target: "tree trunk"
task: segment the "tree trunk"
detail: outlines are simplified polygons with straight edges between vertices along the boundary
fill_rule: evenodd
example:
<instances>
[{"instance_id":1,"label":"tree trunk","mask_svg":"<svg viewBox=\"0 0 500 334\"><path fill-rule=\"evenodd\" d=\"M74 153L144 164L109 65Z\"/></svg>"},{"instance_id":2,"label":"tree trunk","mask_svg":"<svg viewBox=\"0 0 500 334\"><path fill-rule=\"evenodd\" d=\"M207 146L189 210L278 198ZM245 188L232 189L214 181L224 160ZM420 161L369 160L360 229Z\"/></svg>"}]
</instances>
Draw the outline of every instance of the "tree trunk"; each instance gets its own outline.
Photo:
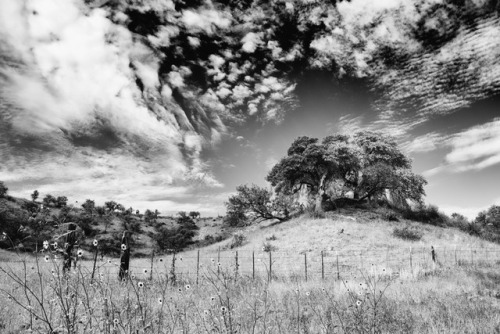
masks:
<instances>
[{"instance_id":1,"label":"tree trunk","mask_svg":"<svg viewBox=\"0 0 500 334\"><path fill-rule=\"evenodd\" d=\"M326 177L326 172L321 178L318 189L317 196L316 194L315 212L320 214L324 214L324 211L322 203L323 203L323 197L325 194L325 187L324 185Z\"/></svg>"}]
</instances>

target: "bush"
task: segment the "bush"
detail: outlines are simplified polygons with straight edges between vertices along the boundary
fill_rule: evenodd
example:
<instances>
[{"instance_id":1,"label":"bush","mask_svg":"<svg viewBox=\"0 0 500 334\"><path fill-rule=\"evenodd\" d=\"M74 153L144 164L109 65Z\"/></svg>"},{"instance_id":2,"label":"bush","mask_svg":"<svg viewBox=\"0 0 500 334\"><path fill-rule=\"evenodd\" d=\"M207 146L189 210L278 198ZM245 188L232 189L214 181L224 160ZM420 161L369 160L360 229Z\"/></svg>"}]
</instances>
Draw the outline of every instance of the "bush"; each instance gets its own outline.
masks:
<instances>
[{"instance_id":1,"label":"bush","mask_svg":"<svg viewBox=\"0 0 500 334\"><path fill-rule=\"evenodd\" d=\"M406 227L398 227L394 228L393 233L394 236L403 239L413 241L417 241L422 239L423 233L420 229L414 227L408 226L404 226Z\"/></svg>"},{"instance_id":2,"label":"bush","mask_svg":"<svg viewBox=\"0 0 500 334\"><path fill-rule=\"evenodd\" d=\"M91 237L96 235L97 231L92 228L93 222L94 224L92 217L88 215L82 215L77 221L77 225L81 228L84 233L86 237Z\"/></svg>"},{"instance_id":3,"label":"bush","mask_svg":"<svg viewBox=\"0 0 500 334\"><path fill-rule=\"evenodd\" d=\"M12 248L11 239L15 246L23 239L27 236L25 229L21 226L25 225L28 220L29 216L27 212L23 210L15 208L11 208L0 205L0 233L5 232L8 237L4 240L0 240L0 248Z\"/></svg>"},{"instance_id":4,"label":"bush","mask_svg":"<svg viewBox=\"0 0 500 334\"><path fill-rule=\"evenodd\" d=\"M278 249L270 243L268 242L267 242L263 244L263 249L262 247L263 252L270 252L275 251Z\"/></svg>"},{"instance_id":5,"label":"bush","mask_svg":"<svg viewBox=\"0 0 500 334\"><path fill-rule=\"evenodd\" d=\"M397 215L393 210L387 209L383 209L381 212L381 218L387 221L393 221L398 222L399 220L398 216Z\"/></svg>"},{"instance_id":6,"label":"bush","mask_svg":"<svg viewBox=\"0 0 500 334\"><path fill-rule=\"evenodd\" d=\"M417 221L424 223L429 224L436 226L443 226L447 225L449 220L447 216L438 210L437 206L431 205L426 206L422 205L417 208L413 210L411 209L407 209L402 212L403 218L410 220Z\"/></svg>"},{"instance_id":7,"label":"bush","mask_svg":"<svg viewBox=\"0 0 500 334\"><path fill-rule=\"evenodd\" d=\"M228 211L226 215L223 219L223 224L233 227L238 227L245 226L247 223L248 219L245 215L243 211L236 210L234 211ZM213 219L214 222L217 219Z\"/></svg>"},{"instance_id":8,"label":"bush","mask_svg":"<svg viewBox=\"0 0 500 334\"><path fill-rule=\"evenodd\" d=\"M233 235L233 239L230 245L230 249L236 248L241 246L245 243L247 239L245 235L241 233L237 233Z\"/></svg>"},{"instance_id":9,"label":"bush","mask_svg":"<svg viewBox=\"0 0 500 334\"><path fill-rule=\"evenodd\" d=\"M8 191L8 187L5 186L4 182L0 181L0 198L4 197L6 196Z\"/></svg>"},{"instance_id":10,"label":"bush","mask_svg":"<svg viewBox=\"0 0 500 334\"><path fill-rule=\"evenodd\" d=\"M193 239L196 234L194 230L187 228L184 226L180 226L172 228L163 228L156 234L154 238L158 245L161 250L167 251L172 250L179 251L192 244L193 244Z\"/></svg>"}]
</instances>

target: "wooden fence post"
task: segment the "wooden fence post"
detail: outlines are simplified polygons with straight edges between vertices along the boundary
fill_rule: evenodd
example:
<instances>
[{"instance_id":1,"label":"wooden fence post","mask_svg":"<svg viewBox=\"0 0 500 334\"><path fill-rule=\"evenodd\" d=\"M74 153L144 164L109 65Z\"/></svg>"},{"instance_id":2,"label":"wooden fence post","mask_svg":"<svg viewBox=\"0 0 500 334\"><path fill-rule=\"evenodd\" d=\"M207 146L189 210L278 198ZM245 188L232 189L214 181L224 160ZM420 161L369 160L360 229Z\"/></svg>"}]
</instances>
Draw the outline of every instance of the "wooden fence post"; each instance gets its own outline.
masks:
<instances>
[{"instance_id":1,"label":"wooden fence post","mask_svg":"<svg viewBox=\"0 0 500 334\"><path fill-rule=\"evenodd\" d=\"M413 277L413 273L412 258L412 248L410 245L410 254L409 252L410 258L410 267L412 275Z\"/></svg>"},{"instance_id":2,"label":"wooden fence post","mask_svg":"<svg viewBox=\"0 0 500 334\"><path fill-rule=\"evenodd\" d=\"M339 262L339 260L338 251L336 254L336 258L337 274L337 279L340 280Z\"/></svg>"},{"instance_id":3,"label":"wooden fence post","mask_svg":"<svg viewBox=\"0 0 500 334\"><path fill-rule=\"evenodd\" d=\"M198 286L199 280L199 273L200 257L200 251L198 248L197 255L197 259L196 276L196 283Z\"/></svg>"},{"instance_id":4,"label":"wooden fence post","mask_svg":"<svg viewBox=\"0 0 500 334\"><path fill-rule=\"evenodd\" d=\"M77 226L74 222L69 222L67 228L67 232L65 237L64 252L63 269L63 273L65 273L71 269L72 259L72 254L74 246L76 242L76 230Z\"/></svg>"},{"instance_id":5,"label":"wooden fence post","mask_svg":"<svg viewBox=\"0 0 500 334\"><path fill-rule=\"evenodd\" d=\"M238 251L236 251L235 254L235 280L237 279L238 275L239 264L238 261Z\"/></svg>"},{"instance_id":6,"label":"wooden fence post","mask_svg":"<svg viewBox=\"0 0 500 334\"><path fill-rule=\"evenodd\" d=\"M324 255L322 250L321 252L321 268L322 280L324 280Z\"/></svg>"},{"instance_id":7,"label":"wooden fence post","mask_svg":"<svg viewBox=\"0 0 500 334\"><path fill-rule=\"evenodd\" d=\"M305 268L304 266L305 270L305 280L307 283L308 278L307 271L307 253L304 253L304 264Z\"/></svg>"},{"instance_id":8,"label":"wooden fence post","mask_svg":"<svg viewBox=\"0 0 500 334\"><path fill-rule=\"evenodd\" d=\"M152 280L153 278L153 274L154 258L154 250L152 250L151 257L150 275L149 280Z\"/></svg>"},{"instance_id":9,"label":"wooden fence post","mask_svg":"<svg viewBox=\"0 0 500 334\"><path fill-rule=\"evenodd\" d=\"M121 281L128 277L129 272L130 252L130 242L129 238L130 232L128 231L124 231L122 236L121 243L121 254L120 261L119 276L119 280Z\"/></svg>"},{"instance_id":10,"label":"wooden fence post","mask_svg":"<svg viewBox=\"0 0 500 334\"><path fill-rule=\"evenodd\" d=\"M97 244L94 244L96 248L94 258L93 268L92 272L91 281L92 283L94 279L94 274L95 274L97 258L99 249Z\"/></svg>"},{"instance_id":11,"label":"wooden fence post","mask_svg":"<svg viewBox=\"0 0 500 334\"><path fill-rule=\"evenodd\" d=\"M218 248L217 265L217 273L218 277L220 273L220 265L221 267L220 262L220 245Z\"/></svg>"},{"instance_id":12,"label":"wooden fence post","mask_svg":"<svg viewBox=\"0 0 500 334\"><path fill-rule=\"evenodd\" d=\"M252 279L255 279L255 255L253 250L252 255Z\"/></svg>"},{"instance_id":13,"label":"wooden fence post","mask_svg":"<svg viewBox=\"0 0 500 334\"><path fill-rule=\"evenodd\" d=\"M269 251L269 274L268 281L270 282L272 279L272 253L273 252Z\"/></svg>"},{"instance_id":14,"label":"wooden fence post","mask_svg":"<svg viewBox=\"0 0 500 334\"><path fill-rule=\"evenodd\" d=\"M455 246L454 254L455 262L455 266L459 265L458 264L457 255L457 247Z\"/></svg>"}]
</instances>

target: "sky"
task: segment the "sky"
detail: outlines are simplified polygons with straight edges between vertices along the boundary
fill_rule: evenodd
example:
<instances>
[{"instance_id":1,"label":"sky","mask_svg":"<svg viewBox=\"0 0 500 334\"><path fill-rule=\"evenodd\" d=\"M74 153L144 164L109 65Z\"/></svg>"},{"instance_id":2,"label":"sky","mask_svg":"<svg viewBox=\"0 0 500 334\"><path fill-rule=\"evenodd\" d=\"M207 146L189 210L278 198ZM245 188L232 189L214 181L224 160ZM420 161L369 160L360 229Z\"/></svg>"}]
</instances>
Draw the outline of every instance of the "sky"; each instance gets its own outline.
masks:
<instances>
[{"instance_id":1,"label":"sky","mask_svg":"<svg viewBox=\"0 0 500 334\"><path fill-rule=\"evenodd\" d=\"M325 1L313 0L263 1L251 0L128 0L1 0L0 5L0 178L14 196L27 197L37 188L41 195L67 196L73 205L92 198L99 204L112 200L139 210L157 209L165 215L182 211L199 211L204 215L225 214L224 202L241 183L266 186L265 177L296 137L305 135L320 138L336 133L350 133L362 129L382 131L395 137L404 151L412 158L414 171L427 177L426 202L434 204L446 213L459 212L473 219L478 212L500 202L500 7L496 0L377 0Z\"/></svg>"}]
</instances>

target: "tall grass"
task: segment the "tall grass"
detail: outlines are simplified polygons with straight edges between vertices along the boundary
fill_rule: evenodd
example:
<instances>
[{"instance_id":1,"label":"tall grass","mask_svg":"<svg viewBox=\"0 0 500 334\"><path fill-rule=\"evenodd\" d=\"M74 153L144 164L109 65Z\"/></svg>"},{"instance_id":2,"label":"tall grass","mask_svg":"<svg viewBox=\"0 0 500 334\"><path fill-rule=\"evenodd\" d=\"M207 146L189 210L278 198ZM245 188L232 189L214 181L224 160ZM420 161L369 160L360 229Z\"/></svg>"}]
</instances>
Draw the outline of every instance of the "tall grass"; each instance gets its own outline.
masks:
<instances>
[{"instance_id":1,"label":"tall grass","mask_svg":"<svg viewBox=\"0 0 500 334\"><path fill-rule=\"evenodd\" d=\"M234 275L234 268L220 267L218 262L202 267L198 286L194 280L171 279L173 275L158 274L151 280L143 280L131 274L123 281L108 275L98 265L95 280L91 280L91 271L80 265L65 274L59 268L58 261L37 258L33 261L1 265L0 333L14 333L28 329L36 333L429 333L447 332L460 333L494 333L500 329L500 306L491 291L499 279L493 268L487 267L472 270L468 268L438 269L419 277L393 279L381 268L336 280L313 280L306 283L285 278L270 282L266 280ZM171 269L175 276L175 265Z\"/></svg>"}]
</instances>

